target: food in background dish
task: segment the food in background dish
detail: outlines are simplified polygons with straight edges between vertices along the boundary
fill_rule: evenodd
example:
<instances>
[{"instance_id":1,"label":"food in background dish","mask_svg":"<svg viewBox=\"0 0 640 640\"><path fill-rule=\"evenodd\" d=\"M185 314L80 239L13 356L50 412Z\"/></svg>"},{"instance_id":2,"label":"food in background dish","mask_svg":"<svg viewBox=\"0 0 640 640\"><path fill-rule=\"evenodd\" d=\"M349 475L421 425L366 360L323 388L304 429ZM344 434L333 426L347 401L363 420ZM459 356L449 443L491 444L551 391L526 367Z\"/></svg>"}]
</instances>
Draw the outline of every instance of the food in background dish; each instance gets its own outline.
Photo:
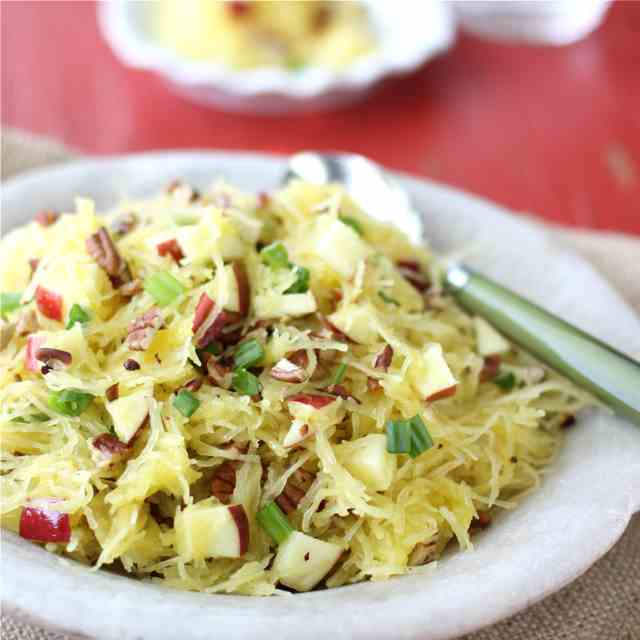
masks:
<instances>
[{"instance_id":1,"label":"food in background dish","mask_svg":"<svg viewBox=\"0 0 640 640\"><path fill-rule=\"evenodd\" d=\"M283 67L295 69L308 65L340 69L375 49L375 43L364 8L357 2L330 2L313 0L308 2L280 1L261 2L197 0L162 0L153 5L153 29L158 40L166 47L187 58L220 62L234 68Z\"/></svg>"},{"instance_id":2,"label":"food in background dish","mask_svg":"<svg viewBox=\"0 0 640 640\"><path fill-rule=\"evenodd\" d=\"M489 524L496 510L514 508L519 497L537 486L561 439L560 429L591 398L511 345L484 320L468 316L439 286L442 267L428 250L412 245L400 232L365 217L338 186L317 186L296 181L280 191L253 197L220 183L204 194L178 181L152 200L125 201L115 210L99 216L90 200L78 199L75 214L40 213L33 222L6 235L1 244L0 277L3 323L0 357L0 430L2 437L2 525L57 552L93 566L108 566L173 587L200 591L268 595L281 586L298 591L387 578L436 559L451 540L470 550L473 532Z\"/></svg>"}]
</instances>

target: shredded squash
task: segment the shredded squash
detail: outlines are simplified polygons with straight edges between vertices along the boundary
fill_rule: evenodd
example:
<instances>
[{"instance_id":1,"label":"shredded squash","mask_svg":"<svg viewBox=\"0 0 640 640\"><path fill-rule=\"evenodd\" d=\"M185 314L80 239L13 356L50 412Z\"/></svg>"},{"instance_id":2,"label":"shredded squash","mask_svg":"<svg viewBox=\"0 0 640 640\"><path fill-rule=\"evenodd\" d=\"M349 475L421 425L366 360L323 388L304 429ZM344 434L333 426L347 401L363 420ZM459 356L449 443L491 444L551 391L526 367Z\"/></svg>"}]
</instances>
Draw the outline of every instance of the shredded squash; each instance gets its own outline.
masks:
<instances>
[{"instance_id":1,"label":"shredded squash","mask_svg":"<svg viewBox=\"0 0 640 640\"><path fill-rule=\"evenodd\" d=\"M474 531L488 523L495 509L512 509L522 495L536 487L559 444L562 424L592 399L509 343L484 321L470 316L440 289L441 265L428 249L412 245L396 230L367 218L338 186L317 186L295 181L276 193L254 197L217 182L204 194L178 182L153 199L125 202L101 216L90 200L78 200L75 213L39 215L36 221L6 234L1 243L0 290L3 294L2 349L0 353L1 510L3 526L94 568L105 566L179 589L269 596L282 585L298 590L384 579L437 559L450 540L470 550ZM288 521L279 545L260 524L264 507L274 501ZM414 429L416 449L394 449L390 441L404 428Z\"/></svg>"},{"instance_id":2,"label":"shredded squash","mask_svg":"<svg viewBox=\"0 0 640 640\"><path fill-rule=\"evenodd\" d=\"M189 59L217 62L238 69L281 67L296 70L307 65L337 69L341 69L375 50L375 38L364 7L357 2L346 1L330 2L324 0L286 1L276 0L258 1L164 0L153 3L151 18L152 32L162 45Z\"/></svg>"}]
</instances>

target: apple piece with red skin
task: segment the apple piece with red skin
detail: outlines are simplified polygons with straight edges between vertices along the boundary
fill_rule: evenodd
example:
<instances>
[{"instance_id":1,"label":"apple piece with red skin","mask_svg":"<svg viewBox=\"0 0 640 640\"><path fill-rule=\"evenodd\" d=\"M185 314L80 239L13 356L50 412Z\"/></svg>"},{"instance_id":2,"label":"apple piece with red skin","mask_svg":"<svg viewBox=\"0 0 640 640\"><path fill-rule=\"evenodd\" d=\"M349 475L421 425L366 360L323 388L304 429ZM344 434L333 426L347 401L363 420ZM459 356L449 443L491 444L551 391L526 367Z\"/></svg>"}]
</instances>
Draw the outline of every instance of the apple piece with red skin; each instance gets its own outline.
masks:
<instances>
[{"instance_id":1,"label":"apple piece with red skin","mask_svg":"<svg viewBox=\"0 0 640 640\"><path fill-rule=\"evenodd\" d=\"M42 315L56 321L62 321L63 317L63 299L60 295L41 286L36 287L35 297L36 305Z\"/></svg>"},{"instance_id":2,"label":"apple piece with red skin","mask_svg":"<svg viewBox=\"0 0 640 640\"><path fill-rule=\"evenodd\" d=\"M457 390L457 384L441 390L427 397L425 401L431 402L445 398L450 397L456 394Z\"/></svg>"},{"instance_id":3,"label":"apple piece with red skin","mask_svg":"<svg viewBox=\"0 0 640 640\"><path fill-rule=\"evenodd\" d=\"M284 438L282 443L284 448L291 448L296 446L312 435L309 425L299 420L294 420Z\"/></svg>"},{"instance_id":4,"label":"apple piece with red skin","mask_svg":"<svg viewBox=\"0 0 640 640\"><path fill-rule=\"evenodd\" d=\"M441 345L437 343L430 343L412 360L412 365L409 369L409 375L410 381L415 390L426 400L431 401L453 394L458 383L451 371L445 358Z\"/></svg>"},{"instance_id":5,"label":"apple piece with red skin","mask_svg":"<svg viewBox=\"0 0 640 640\"><path fill-rule=\"evenodd\" d=\"M243 263L235 260L232 264L232 268L237 286L238 312L244 317L248 314L250 305L250 287L246 269Z\"/></svg>"},{"instance_id":6,"label":"apple piece with red skin","mask_svg":"<svg viewBox=\"0 0 640 640\"><path fill-rule=\"evenodd\" d=\"M195 334L205 321L208 316L215 309L215 303L204 291L201 295L196 307L192 324L192 332Z\"/></svg>"},{"instance_id":7,"label":"apple piece with red skin","mask_svg":"<svg viewBox=\"0 0 640 640\"><path fill-rule=\"evenodd\" d=\"M175 521L176 546L178 553L185 561L219 557L224 558L239 558L247 552L250 541L250 526L243 504L223 505L217 502L215 498L210 498L188 506L177 513Z\"/></svg>"},{"instance_id":8,"label":"apple piece with red skin","mask_svg":"<svg viewBox=\"0 0 640 640\"><path fill-rule=\"evenodd\" d=\"M343 552L342 548L335 544L320 540L298 531L293 531L279 547L273 566L273 572L281 583L300 592L305 592L314 588L331 570L339 559Z\"/></svg>"},{"instance_id":9,"label":"apple piece with red skin","mask_svg":"<svg viewBox=\"0 0 640 640\"><path fill-rule=\"evenodd\" d=\"M297 402L311 406L316 409L321 409L328 405L336 400L336 397L326 395L303 393L299 393L287 397L286 402Z\"/></svg>"},{"instance_id":10,"label":"apple piece with red skin","mask_svg":"<svg viewBox=\"0 0 640 640\"><path fill-rule=\"evenodd\" d=\"M158 254L162 257L170 255L176 263L179 263L184 257L183 253L176 239L175 238L159 243L156 247Z\"/></svg>"},{"instance_id":11,"label":"apple piece with red skin","mask_svg":"<svg viewBox=\"0 0 640 640\"><path fill-rule=\"evenodd\" d=\"M149 413L149 399L151 395L147 389L135 392L127 396L120 397L106 404L105 407L113 420L114 429L120 441L126 444L132 440L138 430L144 423Z\"/></svg>"},{"instance_id":12,"label":"apple piece with red skin","mask_svg":"<svg viewBox=\"0 0 640 640\"><path fill-rule=\"evenodd\" d=\"M69 514L64 513L40 506L25 506L21 514L19 526L19 533L22 538L41 542L64 543L69 542L71 535L71 530Z\"/></svg>"},{"instance_id":13,"label":"apple piece with red skin","mask_svg":"<svg viewBox=\"0 0 640 640\"><path fill-rule=\"evenodd\" d=\"M36 356L37 352L41 348L45 341L45 337L36 334L28 335L25 353L25 367L30 371L35 372L40 371L42 365L38 360Z\"/></svg>"}]
</instances>

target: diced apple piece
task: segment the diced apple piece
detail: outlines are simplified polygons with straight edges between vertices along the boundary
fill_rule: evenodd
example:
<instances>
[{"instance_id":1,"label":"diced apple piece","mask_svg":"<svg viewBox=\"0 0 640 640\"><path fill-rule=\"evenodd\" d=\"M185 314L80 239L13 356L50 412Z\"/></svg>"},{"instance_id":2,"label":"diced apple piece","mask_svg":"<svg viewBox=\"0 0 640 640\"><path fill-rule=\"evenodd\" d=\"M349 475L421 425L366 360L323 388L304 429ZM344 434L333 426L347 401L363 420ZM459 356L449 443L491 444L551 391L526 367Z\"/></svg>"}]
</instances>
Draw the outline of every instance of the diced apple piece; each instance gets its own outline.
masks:
<instances>
[{"instance_id":1,"label":"diced apple piece","mask_svg":"<svg viewBox=\"0 0 640 640\"><path fill-rule=\"evenodd\" d=\"M386 436L382 434L372 434L345 445L340 445L340 458L343 464L352 475L363 482L371 491L385 491L391 485L397 466L397 456L390 454L387 450Z\"/></svg>"},{"instance_id":2,"label":"diced apple piece","mask_svg":"<svg viewBox=\"0 0 640 640\"><path fill-rule=\"evenodd\" d=\"M308 424L304 423L299 420L294 420L282 443L285 448L290 448L298 445L312 434Z\"/></svg>"},{"instance_id":3,"label":"diced apple piece","mask_svg":"<svg viewBox=\"0 0 640 640\"><path fill-rule=\"evenodd\" d=\"M149 412L149 401L150 393L147 389L125 396L106 404L107 409L113 419L114 429L120 441L128 443L145 421Z\"/></svg>"},{"instance_id":4,"label":"diced apple piece","mask_svg":"<svg viewBox=\"0 0 640 640\"><path fill-rule=\"evenodd\" d=\"M249 309L250 299L249 285L246 270L241 262L237 261L232 264L225 265L223 269L218 271L214 280L212 290L214 300L225 300L224 309L246 315Z\"/></svg>"},{"instance_id":5,"label":"diced apple piece","mask_svg":"<svg viewBox=\"0 0 640 640\"><path fill-rule=\"evenodd\" d=\"M211 261L213 254L217 252L225 261L243 257L246 252L247 247L232 221L224 217L221 212L217 212L210 209L202 213L201 221L195 225L179 227L176 231L176 238L189 264L205 264Z\"/></svg>"},{"instance_id":6,"label":"diced apple piece","mask_svg":"<svg viewBox=\"0 0 640 640\"><path fill-rule=\"evenodd\" d=\"M175 522L176 545L178 553L185 561L219 557L234 558L241 557L247 550L249 545L250 533L249 523L243 506L238 504L230 505L218 505L212 498L186 507L176 515Z\"/></svg>"},{"instance_id":7,"label":"diced apple piece","mask_svg":"<svg viewBox=\"0 0 640 640\"><path fill-rule=\"evenodd\" d=\"M329 572L339 559L343 551L341 547L312 537L294 530L279 547L273 566L273 571L281 583L300 592L308 591L314 588Z\"/></svg>"},{"instance_id":8,"label":"diced apple piece","mask_svg":"<svg viewBox=\"0 0 640 640\"><path fill-rule=\"evenodd\" d=\"M341 276L347 278L355 273L358 263L365 259L369 254L370 250L353 229L339 220L329 215L322 215L317 220L314 235L314 252Z\"/></svg>"},{"instance_id":9,"label":"diced apple piece","mask_svg":"<svg viewBox=\"0 0 640 640\"><path fill-rule=\"evenodd\" d=\"M62 321L63 315L63 299L61 295L42 286L37 286L35 294L36 305L38 309L44 316L57 321Z\"/></svg>"},{"instance_id":10,"label":"diced apple piece","mask_svg":"<svg viewBox=\"0 0 640 640\"><path fill-rule=\"evenodd\" d=\"M442 347L436 343L431 343L421 353L416 361L410 366L409 370L413 386L420 394L424 399L435 399L434 396L457 385L457 382L449 368L443 354Z\"/></svg>"},{"instance_id":11,"label":"diced apple piece","mask_svg":"<svg viewBox=\"0 0 640 640\"><path fill-rule=\"evenodd\" d=\"M358 305L344 305L328 317L329 322L351 339L360 344L367 344L377 341L378 334L370 321L372 316L372 310L366 306Z\"/></svg>"},{"instance_id":12,"label":"diced apple piece","mask_svg":"<svg viewBox=\"0 0 640 640\"><path fill-rule=\"evenodd\" d=\"M477 347L479 355L483 356L489 356L508 352L511 348L510 343L501 335L484 319L477 316L473 318L473 323L476 334Z\"/></svg>"},{"instance_id":13,"label":"diced apple piece","mask_svg":"<svg viewBox=\"0 0 640 640\"><path fill-rule=\"evenodd\" d=\"M268 319L276 317L290 316L295 317L307 315L313 313L317 310L316 300L311 291L305 293L297 294L273 295L260 295L255 298L255 311L258 318Z\"/></svg>"},{"instance_id":14,"label":"diced apple piece","mask_svg":"<svg viewBox=\"0 0 640 640\"><path fill-rule=\"evenodd\" d=\"M45 506L26 506L22 511L20 519L19 532L22 538L43 542L64 543L69 542L71 535L71 529L69 515L68 513L62 513Z\"/></svg>"}]
</instances>

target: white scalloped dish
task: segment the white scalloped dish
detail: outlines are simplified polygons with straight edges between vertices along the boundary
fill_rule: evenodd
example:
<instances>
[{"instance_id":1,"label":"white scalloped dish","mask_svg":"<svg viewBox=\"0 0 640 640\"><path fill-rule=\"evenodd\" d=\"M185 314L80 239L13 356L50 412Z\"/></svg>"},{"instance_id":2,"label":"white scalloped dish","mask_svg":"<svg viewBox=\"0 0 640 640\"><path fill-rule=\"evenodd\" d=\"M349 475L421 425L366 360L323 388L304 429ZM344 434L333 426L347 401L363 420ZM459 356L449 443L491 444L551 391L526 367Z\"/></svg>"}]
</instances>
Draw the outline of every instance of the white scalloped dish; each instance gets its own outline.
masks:
<instances>
[{"instance_id":1,"label":"white scalloped dish","mask_svg":"<svg viewBox=\"0 0 640 640\"><path fill-rule=\"evenodd\" d=\"M120 60L128 66L154 72L165 78L177 92L199 103L218 106L229 110L265 114L315 110L336 107L361 99L384 77L411 72L451 45L456 31L449 8L440 2L406 2L400 11L395 3L382 0L369 0L365 4L377 42L376 50L339 71L310 66L296 71L277 68L264 68L237 70L211 62L186 59L160 45L151 34L149 24L153 3L112 0L98 6L99 23L104 36Z\"/></svg>"},{"instance_id":2,"label":"white scalloped dish","mask_svg":"<svg viewBox=\"0 0 640 640\"><path fill-rule=\"evenodd\" d=\"M65 561L10 533L3 532L3 563L2 598L5 611L75 635L109 640L172 639L209 640L214 635L230 640L369 639L373 638L450 639L517 612L575 579L610 548L623 532L633 512L640 508L640 433L637 428L604 412L596 411L580 416L540 487L514 510L499 516L490 528L474 539L474 551L448 554L434 569L381 582L363 583L341 588L282 597L262 598L179 592ZM443 252L470 245L483 248L471 262L479 269L624 351L640 354L640 322L626 304L586 262L551 242L542 230L490 203L437 184L404 176L397 177L425 216L429 237L436 249ZM139 196L151 194L178 176L201 188L218 175L246 190L269 190L277 184L285 168L285 159L253 154L205 153L159 153L83 162L26 174L5 184L1 198L5 229L24 223L36 210L69 208L76 194L94 197L99 207L112 205L124 194Z\"/></svg>"}]
</instances>

